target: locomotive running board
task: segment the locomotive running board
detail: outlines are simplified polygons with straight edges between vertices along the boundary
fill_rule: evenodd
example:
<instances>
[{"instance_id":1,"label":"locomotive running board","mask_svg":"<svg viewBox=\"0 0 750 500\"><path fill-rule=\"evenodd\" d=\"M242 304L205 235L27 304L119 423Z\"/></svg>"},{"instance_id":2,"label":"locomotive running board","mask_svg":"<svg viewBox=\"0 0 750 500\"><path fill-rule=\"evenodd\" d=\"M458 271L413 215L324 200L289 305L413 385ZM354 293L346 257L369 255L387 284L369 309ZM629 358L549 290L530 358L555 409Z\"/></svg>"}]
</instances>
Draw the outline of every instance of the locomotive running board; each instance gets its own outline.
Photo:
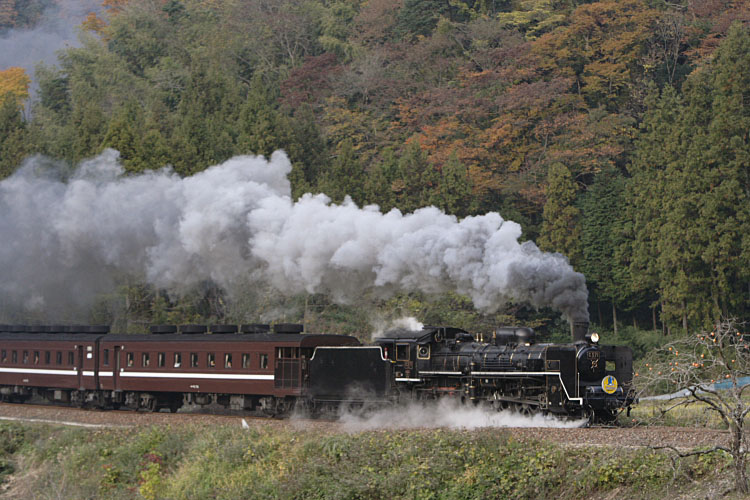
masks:
<instances>
[{"instance_id":1,"label":"locomotive running board","mask_svg":"<svg viewBox=\"0 0 750 500\"><path fill-rule=\"evenodd\" d=\"M560 372L470 372L471 377L484 378L515 377L520 376L557 376L568 400L572 402L576 402L581 405L583 405L583 397L575 398L571 398L567 389L564 383Z\"/></svg>"},{"instance_id":2,"label":"locomotive running board","mask_svg":"<svg viewBox=\"0 0 750 500\"><path fill-rule=\"evenodd\" d=\"M564 383L560 372L472 372L468 375L478 378L493 378L506 377L529 376L557 376L568 400L583 405L583 397L571 398L567 388ZM418 375L423 376L460 376L465 375L461 372L439 371L420 371Z\"/></svg>"}]
</instances>

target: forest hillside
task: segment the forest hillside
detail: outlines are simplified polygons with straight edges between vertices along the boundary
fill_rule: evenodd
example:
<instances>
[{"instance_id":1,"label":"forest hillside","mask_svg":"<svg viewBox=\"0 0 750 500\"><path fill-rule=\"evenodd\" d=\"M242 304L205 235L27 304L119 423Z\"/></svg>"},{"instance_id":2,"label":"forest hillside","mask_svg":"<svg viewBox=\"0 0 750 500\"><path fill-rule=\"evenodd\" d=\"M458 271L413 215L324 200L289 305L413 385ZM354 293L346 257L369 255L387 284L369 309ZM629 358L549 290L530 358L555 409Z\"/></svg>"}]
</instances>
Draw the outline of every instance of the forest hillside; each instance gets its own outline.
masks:
<instances>
[{"instance_id":1,"label":"forest hillside","mask_svg":"<svg viewBox=\"0 0 750 500\"><path fill-rule=\"evenodd\" d=\"M32 75L17 67L0 68L0 176L10 177L27 157L38 153L71 166L114 148L127 175L170 166L183 178L242 154L265 155L284 149L291 162L291 194L324 193L336 204L349 198L360 207L376 203L384 213L396 207L404 214L429 204L459 218L495 212L522 225L522 239L535 241L541 250L562 253L587 280L591 320L601 327L677 333L709 326L723 317L747 319L750 312L750 1L744 0L304 0L107 0L80 25L81 45L60 51L58 65L40 65ZM229 301L211 282L175 295L131 276L123 276L112 293L99 297L88 318L133 330L151 322L303 320L319 329L344 332L363 331L374 317L357 306L343 306L318 293L286 297L250 286L242 299ZM405 293L370 301L382 315L402 314L481 330L499 322L523 321L551 334L566 332L564 322L551 312L513 303L496 314L479 314L461 294ZM32 26L52 0L0 1L0 32ZM33 320L40 312L31 307L24 318L5 310L6 319ZM32 76L39 88L36 97L28 97Z\"/></svg>"}]
</instances>

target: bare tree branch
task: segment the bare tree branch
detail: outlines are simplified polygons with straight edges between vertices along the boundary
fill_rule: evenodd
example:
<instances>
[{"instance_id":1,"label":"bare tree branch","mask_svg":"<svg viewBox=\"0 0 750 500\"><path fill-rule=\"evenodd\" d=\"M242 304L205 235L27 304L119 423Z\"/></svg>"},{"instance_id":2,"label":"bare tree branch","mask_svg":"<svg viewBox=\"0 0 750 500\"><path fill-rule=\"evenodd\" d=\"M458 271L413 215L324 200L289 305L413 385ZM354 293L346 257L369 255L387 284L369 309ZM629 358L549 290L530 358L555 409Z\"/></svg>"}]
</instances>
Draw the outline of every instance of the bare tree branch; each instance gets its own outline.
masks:
<instances>
[{"instance_id":1,"label":"bare tree branch","mask_svg":"<svg viewBox=\"0 0 750 500\"><path fill-rule=\"evenodd\" d=\"M713 331L686 336L670 343L651 353L640 373L636 373L636 382L639 389L639 396L667 391L680 391L685 398L660 411L661 418L678 408L696 404L716 413L727 427L731 437L729 447L717 446L710 450L701 450L682 452L671 446L651 447L655 449L667 448L677 453L676 458L709 453L720 450L728 453L733 457L735 489L743 493L749 493L747 468L749 448L745 422L750 414L750 399L743 399L743 394L748 385L743 378L750 370L750 342L741 334L735 321L727 320L716 325Z\"/></svg>"}]
</instances>

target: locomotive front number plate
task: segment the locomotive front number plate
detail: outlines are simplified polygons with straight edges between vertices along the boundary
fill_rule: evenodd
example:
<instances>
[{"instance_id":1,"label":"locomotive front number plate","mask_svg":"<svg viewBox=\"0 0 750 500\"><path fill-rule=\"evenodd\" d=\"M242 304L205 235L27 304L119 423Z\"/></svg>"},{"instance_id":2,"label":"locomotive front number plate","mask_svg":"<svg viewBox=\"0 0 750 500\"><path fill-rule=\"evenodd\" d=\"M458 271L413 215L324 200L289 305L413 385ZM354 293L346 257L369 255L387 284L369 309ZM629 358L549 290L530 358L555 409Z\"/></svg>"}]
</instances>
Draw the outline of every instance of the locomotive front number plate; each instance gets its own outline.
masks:
<instances>
[{"instance_id":1,"label":"locomotive front number plate","mask_svg":"<svg viewBox=\"0 0 750 500\"><path fill-rule=\"evenodd\" d=\"M602 389L608 394L613 394L617 390L618 384L616 379L614 376L608 375L602 379Z\"/></svg>"}]
</instances>

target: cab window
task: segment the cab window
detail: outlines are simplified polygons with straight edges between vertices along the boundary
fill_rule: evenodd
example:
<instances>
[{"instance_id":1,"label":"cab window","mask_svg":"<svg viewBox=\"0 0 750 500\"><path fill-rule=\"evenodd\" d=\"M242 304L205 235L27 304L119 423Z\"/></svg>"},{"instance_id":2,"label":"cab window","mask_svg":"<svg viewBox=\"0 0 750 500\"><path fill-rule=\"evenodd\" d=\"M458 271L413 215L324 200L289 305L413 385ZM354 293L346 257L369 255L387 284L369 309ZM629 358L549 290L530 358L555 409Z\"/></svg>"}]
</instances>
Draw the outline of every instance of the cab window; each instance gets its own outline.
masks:
<instances>
[{"instance_id":1,"label":"cab window","mask_svg":"<svg viewBox=\"0 0 750 500\"><path fill-rule=\"evenodd\" d=\"M409 344L397 344L396 349L396 361L407 361L410 359L409 350Z\"/></svg>"}]
</instances>

